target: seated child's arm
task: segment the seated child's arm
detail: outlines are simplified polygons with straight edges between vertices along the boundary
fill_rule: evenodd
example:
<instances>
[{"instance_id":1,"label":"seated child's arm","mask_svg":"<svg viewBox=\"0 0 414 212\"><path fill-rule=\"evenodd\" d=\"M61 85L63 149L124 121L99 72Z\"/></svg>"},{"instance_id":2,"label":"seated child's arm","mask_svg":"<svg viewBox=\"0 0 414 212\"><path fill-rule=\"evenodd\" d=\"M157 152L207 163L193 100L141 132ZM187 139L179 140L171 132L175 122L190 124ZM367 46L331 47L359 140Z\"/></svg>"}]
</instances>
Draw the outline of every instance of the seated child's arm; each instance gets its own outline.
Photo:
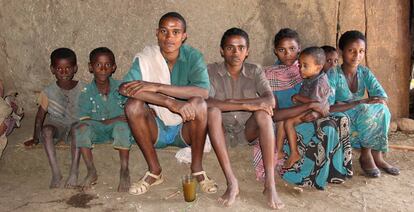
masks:
<instances>
[{"instance_id":1,"label":"seated child's arm","mask_svg":"<svg viewBox=\"0 0 414 212\"><path fill-rule=\"evenodd\" d=\"M273 115L273 107L274 109L276 104L275 102L275 98L272 93L273 92L267 91L260 95L262 96L256 98L236 99L231 99L227 100L228 102L235 103L243 104L245 108L244 110L249 111L255 111L262 110L266 112L270 115Z\"/></svg>"},{"instance_id":2,"label":"seated child's arm","mask_svg":"<svg viewBox=\"0 0 414 212\"><path fill-rule=\"evenodd\" d=\"M305 122L312 122L322 117L323 116L319 113L314 111L312 111L306 114L306 115L302 117L302 121Z\"/></svg>"},{"instance_id":3,"label":"seated child's arm","mask_svg":"<svg viewBox=\"0 0 414 212\"><path fill-rule=\"evenodd\" d=\"M333 105L331 105L330 110L332 112L343 112L353 108L354 107L360 104L378 104L376 103L385 104L386 106L387 102L386 99L377 97L372 97L368 98L359 100L343 102L337 102Z\"/></svg>"},{"instance_id":4,"label":"seated child's arm","mask_svg":"<svg viewBox=\"0 0 414 212\"><path fill-rule=\"evenodd\" d=\"M382 104L387 105L387 98L383 97L379 97L373 96L375 97L370 97L366 99L362 100L361 104L362 103L371 104L375 104L379 103Z\"/></svg>"},{"instance_id":5,"label":"seated child's arm","mask_svg":"<svg viewBox=\"0 0 414 212\"><path fill-rule=\"evenodd\" d=\"M282 121L299 115L305 112L315 111L319 113L327 115L329 112L324 105L318 102L310 102L312 103L308 103L288 108L281 109L275 110L274 115L274 121Z\"/></svg>"},{"instance_id":6,"label":"seated child's arm","mask_svg":"<svg viewBox=\"0 0 414 212\"><path fill-rule=\"evenodd\" d=\"M366 100L360 100L345 102L341 102L335 103L335 104L330 106L330 112L343 112L353 108L358 105L362 103L364 103L368 100L364 99Z\"/></svg>"},{"instance_id":7,"label":"seated child's arm","mask_svg":"<svg viewBox=\"0 0 414 212\"><path fill-rule=\"evenodd\" d=\"M127 119L125 115L123 115L110 119L108 119L101 121L103 124L108 125L119 121L122 122L127 122Z\"/></svg>"},{"instance_id":8,"label":"seated child's arm","mask_svg":"<svg viewBox=\"0 0 414 212\"><path fill-rule=\"evenodd\" d=\"M208 90L200 87L194 86L179 86L169 85L143 81L138 80L130 82L124 83L120 86L119 91L122 95L134 98L140 96L144 92L161 93L173 97L183 99L189 99L193 97L199 96L205 99L208 97Z\"/></svg>"},{"instance_id":9,"label":"seated child's arm","mask_svg":"<svg viewBox=\"0 0 414 212\"><path fill-rule=\"evenodd\" d=\"M41 132L43 125L45 117L46 117L47 111L42 108L42 106L39 106L36 116L35 121L33 136L33 138L24 142L24 145L27 146L33 146L38 144L39 143L39 139L41 135Z\"/></svg>"},{"instance_id":10,"label":"seated child's arm","mask_svg":"<svg viewBox=\"0 0 414 212\"><path fill-rule=\"evenodd\" d=\"M208 107L215 107L219 108L222 112L235 111L255 111L262 110L266 112L270 115L273 115L273 108L265 103L264 102L260 103L249 103L249 100L246 100L246 103L241 100L232 100L234 99L221 100L215 99L211 97L207 100Z\"/></svg>"},{"instance_id":11,"label":"seated child's arm","mask_svg":"<svg viewBox=\"0 0 414 212\"><path fill-rule=\"evenodd\" d=\"M183 121L189 121L194 119L195 115L195 109L193 105L193 104L188 101L181 101L171 97L165 95L160 93L148 92L143 92L138 95L129 96L131 95L129 95L127 90L122 90L120 86L120 94L124 95L125 96L143 101L147 103L149 103L157 105L168 108L171 111L177 113L182 117Z\"/></svg>"}]
</instances>

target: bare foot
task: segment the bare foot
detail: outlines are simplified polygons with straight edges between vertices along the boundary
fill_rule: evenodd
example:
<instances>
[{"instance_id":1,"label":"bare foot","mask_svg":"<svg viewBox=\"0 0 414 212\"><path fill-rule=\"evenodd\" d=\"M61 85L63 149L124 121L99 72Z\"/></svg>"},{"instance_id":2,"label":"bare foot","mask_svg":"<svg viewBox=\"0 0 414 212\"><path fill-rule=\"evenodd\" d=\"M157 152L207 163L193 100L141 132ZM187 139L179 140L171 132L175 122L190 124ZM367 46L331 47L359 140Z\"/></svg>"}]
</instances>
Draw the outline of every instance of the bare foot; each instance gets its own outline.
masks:
<instances>
[{"instance_id":1,"label":"bare foot","mask_svg":"<svg viewBox=\"0 0 414 212\"><path fill-rule=\"evenodd\" d=\"M300 158L300 154L297 152L293 152L293 150L284 164L283 168L289 168L293 166Z\"/></svg>"},{"instance_id":2,"label":"bare foot","mask_svg":"<svg viewBox=\"0 0 414 212\"><path fill-rule=\"evenodd\" d=\"M87 189L91 187L93 185L95 185L98 179L98 177L96 171L88 171L88 173L86 177L85 177L83 182L81 184L82 189Z\"/></svg>"},{"instance_id":3,"label":"bare foot","mask_svg":"<svg viewBox=\"0 0 414 212\"><path fill-rule=\"evenodd\" d=\"M235 200L239 193L239 189L237 180L234 180L234 182L230 182L232 183L227 185L227 189L223 195L218 199L218 202L222 204L227 207L231 206L235 201Z\"/></svg>"},{"instance_id":4,"label":"bare foot","mask_svg":"<svg viewBox=\"0 0 414 212\"><path fill-rule=\"evenodd\" d=\"M76 173L72 173L74 174L70 174L70 175L66 181L65 186L65 188L70 189L75 188L79 185L77 185L78 174Z\"/></svg>"},{"instance_id":5,"label":"bare foot","mask_svg":"<svg viewBox=\"0 0 414 212\"><path fill-rule=\"evenodd\" d=\"M274 185L270 187L265 187L263 193L266 197L267 199L267 203L270 208L276 210L281 209L285 207L285 204L282 202L277 193L276 190L275 186Z\"/></svg>"},{"instance_id":6,"label":"bare foot","mask_svg":"<svg viewBox=\"0 0 414 212\"><path fill-rule=\"evenodd\" d=\"M59 188L63 177L60 175L56 176L52 176L52 180L51 180L49 188Z\"/></svg>"},{"instance_id":7,"label":"bare foot","mask_svg":"<svg viewBox=\"0 0 414 212\"><path fill-rule=\"evenodd\" d=\"M120 173L120 180L118 188L118 192L125 192L129 191L130 185L130 179L129 170L127 169L125 170L121 170Z\"/></svg>"}]
</instances>

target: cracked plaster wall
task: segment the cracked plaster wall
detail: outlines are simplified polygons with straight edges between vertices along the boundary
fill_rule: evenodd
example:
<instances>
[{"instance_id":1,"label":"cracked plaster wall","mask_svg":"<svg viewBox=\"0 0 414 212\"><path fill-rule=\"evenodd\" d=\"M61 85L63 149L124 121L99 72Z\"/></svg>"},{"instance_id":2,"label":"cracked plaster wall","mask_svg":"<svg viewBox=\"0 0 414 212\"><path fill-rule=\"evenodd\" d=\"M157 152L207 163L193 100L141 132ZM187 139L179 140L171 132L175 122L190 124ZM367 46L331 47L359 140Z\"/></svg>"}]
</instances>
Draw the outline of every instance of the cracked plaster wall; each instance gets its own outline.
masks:
<instances>
[{"instance_id":1,"label":"cracked plaster wall","mask_svg":"<svg viewBox=\"0 0 414 212\"><path fill-rule=\"evenodd\" d=\"M337 38L345 31L353 29L361 30L367 34L368 44L366 62L381 82L390 97L389 105L394 117L406 116L408 112L408 92L410 68L409 1L389 0L333 0L329 1L247 0L242 1L232 0L225 1L171 0L148 1L142 0L116 0L112 1L94 0L77 0L69 1L47 0L0 0L0 78L4 81L6 89L13 89L19 91L26 110L35 111L38 91L54 80L49 70L49 55L53 49L64 46L74 49L77 54L79 69L76 78L88 81L91 80L91 75L87 70L88 53L95 47L106 46L112 49L116 56L118 67L115 78L121 78L128 69L134 55L146 45L156 43L155 30L159 17L167 11L177 11L184 15L188 23L189 44L201 50L204 54L207 62L220 61L219 44L222 33L227 29L234 26L244 28L251 36L251 47L248 61L265 65L271 65L275 59L272 50L272 40L274 35L280 28L287 27L295 29L300 33L303 47L314 45L336 45Z\"/></svg>"}]
</instances>

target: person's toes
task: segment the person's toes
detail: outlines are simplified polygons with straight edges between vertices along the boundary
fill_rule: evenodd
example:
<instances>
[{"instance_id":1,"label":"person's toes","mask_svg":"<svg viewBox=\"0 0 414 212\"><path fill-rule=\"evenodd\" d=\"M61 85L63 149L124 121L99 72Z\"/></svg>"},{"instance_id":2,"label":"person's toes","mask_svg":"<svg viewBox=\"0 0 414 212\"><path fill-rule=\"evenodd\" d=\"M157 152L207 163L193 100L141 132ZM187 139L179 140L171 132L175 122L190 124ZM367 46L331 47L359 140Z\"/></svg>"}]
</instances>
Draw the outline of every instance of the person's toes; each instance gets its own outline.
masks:
<instances>
[{"instance_id":1,"label":"person's toes","mask_svg":"<svg viewBox=\"0 0 414 212\"><path fill-rule=\"evenodd\" d=\"M276 203L276 205L277 209L281 209L285 207L285 204L280 202L281 203Z\"/></svg>"},{"instance_id":2,"label":"person's toes","mask_svg":"<svg viewBox=\"0 0 414 212\"><path fill-rule=\"evenodd\" d=\"M268 205L271 209L278 209L275 202L269 202Z\"/></svg>"}]
</instances>

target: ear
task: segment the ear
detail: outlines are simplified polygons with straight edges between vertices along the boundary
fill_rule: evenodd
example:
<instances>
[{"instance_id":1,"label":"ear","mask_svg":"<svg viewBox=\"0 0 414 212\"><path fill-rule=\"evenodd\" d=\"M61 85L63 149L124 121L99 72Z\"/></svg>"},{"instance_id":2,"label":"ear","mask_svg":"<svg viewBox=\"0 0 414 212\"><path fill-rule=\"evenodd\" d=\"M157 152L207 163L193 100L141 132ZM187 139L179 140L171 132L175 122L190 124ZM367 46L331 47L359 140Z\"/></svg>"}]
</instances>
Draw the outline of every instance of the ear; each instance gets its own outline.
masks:
<instances>
[{"instance_id":1,"label":"ear","mask_svg":"<svg viewBox=\"0 0 414 212\"><path fill-rule=\"evenodd\" d=\"M76 64L73 69L74 70L74 74L77 73L78 69L78 66Z\"/></svg>"},{"instance_id":2,"label":"ear","mask_svg":"<svg viewBox=\"0 0 414 212\"><path fill-rule=\"evenodd\" d=\"M323 71L323 69L324 65L318 65L318 69L321 71Z\"/></svg>"},{"instance_id":3,"label":"ear","mask_svg":"<svg viewBox=\"0 0 414 212\"><path fill-rule=\"evenodd\" d=\"M91 63L89 61L88 65L89 71L91 73L93 73L93 67Z\"/></svg>"},{"instance_id":4,"label":"ear","mask_svg":"<svg viewBox=\"0 0 414 212\"><path fill-rule=\"evenodd\" d=\"M223 48L220 48L220 51L221 57L225 58L224 57L224 52Z\"/></svg>"},{"instance_id":5,"label":"ear","mask_svg":"<svg viewBox=\"0 0 414 212\"><path fill-rule=\"evenodd\" d=\"M112 71L113 74L116 70L117 68L117 65L115 63L112 67L113 70Z\"/></svg>"},{"instance_id":6,"label":"ear","mask_svg":"<svg viewBox=\"0 0 414 212\"><path fill-rule=\"evenodd\" d=\"M55 74L55 69L51 64L50 66L50 70L52 74Z\"/></svg>"},{"instance_id":7,"label":"ear","mask_svg":"<svg viewBox=\"0 0 414 212\"><path fill-rule=\"evenodd\" d=\"M186 41L187 37L187 33L185 32L184 31L182 39L182 43L184 43Z\"/></svg>"},{"instance_id":8,"label":"ear","mask_svg":"<svg viewBox=\"0 0 414 212\"><path fill-rule=\"evenodd\" d=\"M277 56L276 49L275 47L273 50L274 55Z\"/></svg>"},{"instance_id":9,"label":"ear","mask_svg":"<svg viewBox=\"0 0 414 212\"><path fill-rule=\"evenodd\" d=\"M157 28L156 31L156 37L158 37L159 33L159 28Z\"/></svg>"}]
</instances>

